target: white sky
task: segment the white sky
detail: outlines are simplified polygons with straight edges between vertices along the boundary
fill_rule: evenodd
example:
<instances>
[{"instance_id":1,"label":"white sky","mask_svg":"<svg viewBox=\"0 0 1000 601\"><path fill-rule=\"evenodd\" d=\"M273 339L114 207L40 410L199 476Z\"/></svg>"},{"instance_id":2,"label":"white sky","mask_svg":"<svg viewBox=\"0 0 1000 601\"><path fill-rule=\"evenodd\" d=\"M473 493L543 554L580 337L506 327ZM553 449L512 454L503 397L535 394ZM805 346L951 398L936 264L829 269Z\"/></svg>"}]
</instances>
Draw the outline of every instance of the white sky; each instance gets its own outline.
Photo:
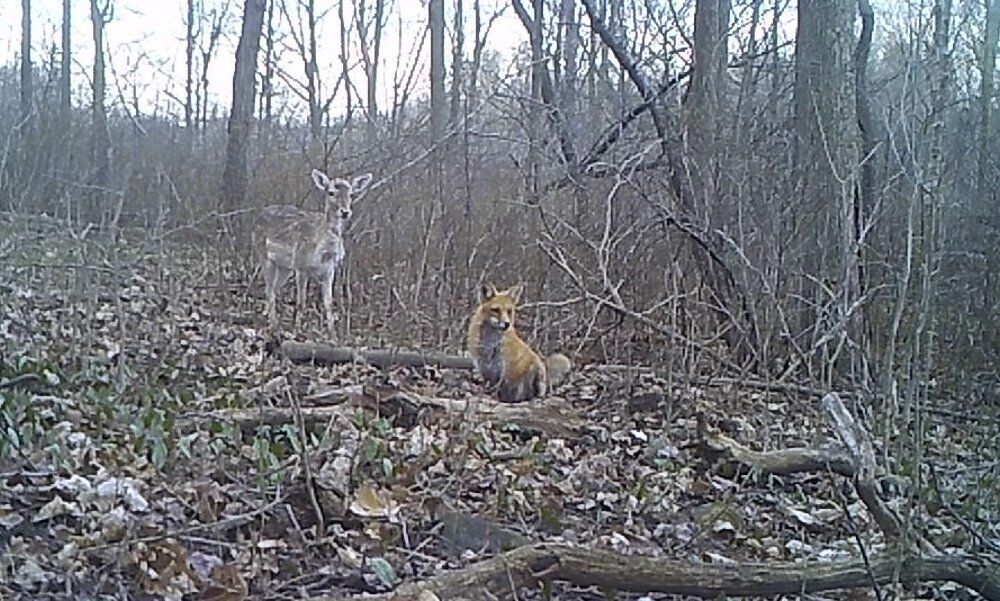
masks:
<instances>
[{"instance_id":1,"label":"white sky","mask_svg":"<svg viewBox=\"0 0 1000 601\"><path fill-rule=\"evenodd\" d=\"M134 87L144 111L149 111L158 105L174 114L182 113L182 106L168 98L166 91L180 99L184 96L186 0L114 0L113 20L106 28L106 47L109 51L108 78L109 101L117 101L119 92L131 99ZM412 46L426 24L426 0L387 0L388 26L383 35L380 74L380 108L386 108L396 66L411 64ZM230 102L234 58L243 6L243 0L230 0L230 15L209 72L210 102L226 108ZM88 0L72 0L72 46L74 50L73 84L79 101L89 99L89 80L93 54L93 43ZM49 61L55 47L54 59L58 61L61 30L61 0L32 0L32 60L36 63ZM321 16L319 46L319 70L326 89L331 88L340 74L338 0L316 0L317 15ZM3 64L10 64L20 51L21 0L0 0L0 51L4 55ZM514 48L527 41L527 36L512 10L506 10L490 33L489 47L509 57ZM302 79L302 62L291 49L292 38L286 37L281 66L292 76ZM467 54L471 54L473 25L470 6L465 13ZM352 71L353 84L363 96L366 81L360 66ZM509 4L506 0L482 0L483 10L487 14ZM352 64L360 61L356 28L348 50ZM428 40L420 57L421 83L427 79ZM274 20L278 32L288 32L288 27L276 9ZM222 6L226 0L201 0L208 10ZM347 19L353 19L353 0L346 0ZM334 112L341 112L344 102L340 97L332 104ZM447 35L450 39L451 2L445 2L449 27ZM289 102L301 110L303 104L293 97ZM403 31L401 50L399 31L401 18ZM446 61L450 64L451 51L446 50ZM278 97L275 104L280 107L284 100ZM290 11L296 0L288 0Z\"/></svg>"}]
</instances>

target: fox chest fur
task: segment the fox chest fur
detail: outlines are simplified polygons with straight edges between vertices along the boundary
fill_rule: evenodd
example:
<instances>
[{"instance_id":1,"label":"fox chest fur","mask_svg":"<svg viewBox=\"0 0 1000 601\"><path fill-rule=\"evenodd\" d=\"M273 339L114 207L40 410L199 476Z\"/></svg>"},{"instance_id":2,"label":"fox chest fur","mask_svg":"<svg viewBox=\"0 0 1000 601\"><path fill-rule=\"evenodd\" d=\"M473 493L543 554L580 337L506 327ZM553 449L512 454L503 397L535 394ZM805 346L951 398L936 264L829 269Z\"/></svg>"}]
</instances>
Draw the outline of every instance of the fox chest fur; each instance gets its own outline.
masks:
<instances>
[{"instance_id":1,"label":"fox chest fur","mask_svg":"<svg viewBox=\"0 0 1000 601\"><path fill-rule=\"evenodd\" d=\"M497 384L504 377L504 358L502 350L504 332L489 328L480 327L478 335L478 343L474 348L470 347L478 370L482 377L491 385Z\"/></svg>"}]
</instances>

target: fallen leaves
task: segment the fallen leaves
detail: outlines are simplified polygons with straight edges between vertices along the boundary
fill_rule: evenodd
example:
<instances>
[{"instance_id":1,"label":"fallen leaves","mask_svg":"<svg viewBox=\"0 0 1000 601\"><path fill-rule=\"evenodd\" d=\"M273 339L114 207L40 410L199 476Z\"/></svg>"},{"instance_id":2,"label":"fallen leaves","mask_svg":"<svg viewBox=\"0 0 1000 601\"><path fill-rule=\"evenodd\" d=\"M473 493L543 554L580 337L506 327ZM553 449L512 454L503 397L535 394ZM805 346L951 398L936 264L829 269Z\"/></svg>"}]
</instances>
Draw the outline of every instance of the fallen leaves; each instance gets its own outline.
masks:
<instances>
[{"instance_id":1,"label":"fallen leaves","mask_svg":"<svg viewBox=\"0 0 1000 601\"><path fill-rule=\"evenodd\" d=\"M0 268L11 293L0 295L0 454L9 459L0 476L0 523L7 545L0 549L0 596L12 591L32 596L105 579L133 595L239 601L264 593L286 597L388 590L400 582L532 540L561 539L637 553L725 563L747 560L838 560L859 553L852 527L869 549L881 548L860 501L845 500L826 477L763 478L736 471L724 473L698 456L693 444L700 412L742 443L767 450L814 442L823 433L812 407L776 394L683 386L646 374L630 380L592 368L583 368L565 390L567 407L586 416L572 437L504 423L480 423L459 410L394 412L378 401L360 407L352 400L368 388L405 391L458 404L482 391L466 374L449 370L387 369L348 364L335 367L293 366L265 354L258 300L220 284L216 270L192 268L206 259L177 255L140 263L101 283L95 302L77 303L44 272ZM962 447L970 435L960 429L936 430L944 464L963 466L985 451ZM288 409L294 397L306 411L324 402L329 410L308 417L303 437L291 421L267 421L270 409ZM966 529L936 515L928 526L957 547L969 540ZM991 472L956 471L970 489L981 484ZM969 508L980 523L996 523L996 507ZM328 525L323 537L317 533L313 495ZM942 489L954 498L961 488L945 482ZM435 601L437 595L424 590L419 601Z\"/></svg>"}]
</instances>

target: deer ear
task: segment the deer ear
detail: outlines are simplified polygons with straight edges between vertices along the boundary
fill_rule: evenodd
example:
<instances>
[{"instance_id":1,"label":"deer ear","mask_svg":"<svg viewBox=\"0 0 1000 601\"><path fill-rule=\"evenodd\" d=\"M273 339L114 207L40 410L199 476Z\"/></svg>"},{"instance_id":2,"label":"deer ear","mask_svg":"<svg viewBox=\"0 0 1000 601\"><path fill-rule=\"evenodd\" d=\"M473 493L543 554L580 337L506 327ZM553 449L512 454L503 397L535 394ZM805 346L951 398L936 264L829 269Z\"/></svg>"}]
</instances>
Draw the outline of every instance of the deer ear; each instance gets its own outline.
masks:
<instances>
[{"instance_id":1,"label":"deer ear","mask_svg":"<svg viewBox=\"0 0 1000 601\"><path fill-rule=\"evenodd\" d=\"M330 180L328 176L324 173L314 168L311 173L312 178L316 187L324 191L327 191L329 186Z\"/></svg>"},{"instance_id":2,"label":"deer ear","mask_svg":"<svg viewBox=\"0 0 1000 601\"><path fill-rule=\"evenodd\" d=\"M495 286L491 284L486 284L481 286L480 293L480 300L485 301L489 300L498 294L498 292Z\"/></svg>"},{"instance_id":3,"label":"deer ear","mask_svg":"<svg viewBox=\"0 0 1000 601\"><path fill-rule=\"evenodd\" d=\"M521 294L523 290L523 286L519 284L508 288L504 293L505 294L510 297L517 303Z\"/></svg>"},{"instance_id":4,"label":"deer ear","mask_svg":"<svg viewBox=\"0 0 1000 601\"><path fill-rule=\"evenodd\" d=\"M356 177L351 181L352 190L355 194L359 194L365 191L368 187L373 177L372 173L367 173Z\"/></svg>"}]
</instances>

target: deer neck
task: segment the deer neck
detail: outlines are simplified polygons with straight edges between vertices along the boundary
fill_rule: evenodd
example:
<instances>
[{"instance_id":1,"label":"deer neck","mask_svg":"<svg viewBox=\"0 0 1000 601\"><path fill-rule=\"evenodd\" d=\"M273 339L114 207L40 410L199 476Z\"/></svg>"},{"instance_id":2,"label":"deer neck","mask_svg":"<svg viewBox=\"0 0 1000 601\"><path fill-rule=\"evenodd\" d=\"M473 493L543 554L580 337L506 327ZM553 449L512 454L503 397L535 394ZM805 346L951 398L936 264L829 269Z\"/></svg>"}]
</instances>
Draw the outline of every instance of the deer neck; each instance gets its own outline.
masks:
<instances>
[{"instance_id":1,"label":"deer neck","mask_svg":"<svg viewBox=\"0 0 1000 601\"><path fill-rule=\"evenodd\" d=\"M323 229L342 237L343 232L344 220L339 217L339 210L327 208L324 214L324 218Z\"/></svg>"}]
</instances>

